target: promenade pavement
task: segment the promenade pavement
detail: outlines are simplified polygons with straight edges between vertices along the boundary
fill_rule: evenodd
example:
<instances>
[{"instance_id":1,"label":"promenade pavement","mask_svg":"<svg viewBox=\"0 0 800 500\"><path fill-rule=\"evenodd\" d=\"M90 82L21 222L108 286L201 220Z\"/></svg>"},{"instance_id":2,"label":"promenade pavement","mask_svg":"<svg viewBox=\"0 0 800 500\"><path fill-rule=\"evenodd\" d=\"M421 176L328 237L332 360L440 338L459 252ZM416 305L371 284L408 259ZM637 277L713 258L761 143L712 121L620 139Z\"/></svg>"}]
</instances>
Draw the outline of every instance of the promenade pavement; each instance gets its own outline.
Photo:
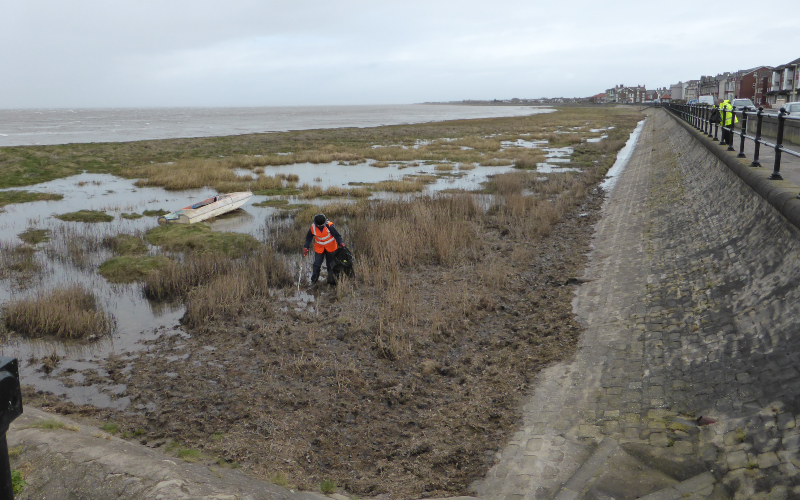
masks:
<instances>
[{"instance_id":1,"label":"promenade pavement","mask_svg":"<svg viewBox=\"0 0 800 500\"><path fill-rule=\"evenodd\" d=\"M540 375L536 391L524 409L524 425L500 454L485 479L473 484L477 497L508 500L618 498L800 498L798 474L800 437L796 419L800 410L799 338L797 334L799 274L798 230L662 109L651 110L628 165L606 203L585 277L594 279L578 289L573 309L587 327L574 361L550 367ZM712 417L717 423L698 425L699 417Z\"/></svg>"}]
</instances>

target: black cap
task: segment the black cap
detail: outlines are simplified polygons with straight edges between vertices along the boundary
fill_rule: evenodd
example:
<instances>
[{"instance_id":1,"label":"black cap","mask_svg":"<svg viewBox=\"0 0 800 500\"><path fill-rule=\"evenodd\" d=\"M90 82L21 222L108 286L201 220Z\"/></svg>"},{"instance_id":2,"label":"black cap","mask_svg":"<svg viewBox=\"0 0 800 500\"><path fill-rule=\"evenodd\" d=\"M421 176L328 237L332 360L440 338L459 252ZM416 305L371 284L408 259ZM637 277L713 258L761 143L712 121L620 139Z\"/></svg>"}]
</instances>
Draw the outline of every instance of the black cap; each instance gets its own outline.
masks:
<instances>
[{"instance_id":1,"label":"black cap","mask_svg":"<svg viewBox=\"0 0 800 500\"><path fill-rule=\"evenodd\" d=\"M325 215L323 214L319 214L315 216L313 220L316 225L321 226L325 224L327 220Z\"/></svg>"}]
</instances>

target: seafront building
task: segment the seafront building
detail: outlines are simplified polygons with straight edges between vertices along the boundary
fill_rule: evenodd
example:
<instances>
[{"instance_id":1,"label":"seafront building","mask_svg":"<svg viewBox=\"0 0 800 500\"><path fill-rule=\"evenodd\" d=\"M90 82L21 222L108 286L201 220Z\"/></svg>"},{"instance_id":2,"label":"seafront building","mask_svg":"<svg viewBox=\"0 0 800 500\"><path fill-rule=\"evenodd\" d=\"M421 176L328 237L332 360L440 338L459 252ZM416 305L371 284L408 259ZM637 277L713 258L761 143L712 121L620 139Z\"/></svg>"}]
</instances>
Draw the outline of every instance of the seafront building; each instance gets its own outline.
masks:
<instances>
[{"instance_id":1,"label":"seafront building","mask_svg":"<svg viewBox=\"0 0 800 500\"><path fill-rule=\"evenodd\" d=\"M686 102L697 99L701 96L712 96L715 101L726 99L747 98L757 105L769 108L778 108L789 102L800 101L800 58L774 67L764 65L742 70L728 71L712 75L703 75L698 79L682 81L652 90L648 90L642 85L631 87L620 84L588 99L592 102L600 104L607 103L634 104L647 103L662 100L667 96L673 101Z\"/></svg>"}]
</instances>

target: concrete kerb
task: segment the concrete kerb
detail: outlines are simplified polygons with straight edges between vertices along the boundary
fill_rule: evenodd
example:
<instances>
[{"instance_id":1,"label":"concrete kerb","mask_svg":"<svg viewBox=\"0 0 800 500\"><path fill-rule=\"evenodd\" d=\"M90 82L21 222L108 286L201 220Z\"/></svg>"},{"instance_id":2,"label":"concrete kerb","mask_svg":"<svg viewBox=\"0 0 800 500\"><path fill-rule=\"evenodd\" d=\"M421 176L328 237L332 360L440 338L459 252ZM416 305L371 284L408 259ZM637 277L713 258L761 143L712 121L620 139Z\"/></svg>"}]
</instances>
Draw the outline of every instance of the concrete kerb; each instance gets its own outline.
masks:
<instances>
[{"instance_id":1,"label":"concrete kerb","mask_svg":"<svg viewBox=\"0 0 800 500\"><path fill-rule=\"evenodd\" d=\"M743 160L736 157L737 152L729 152L717 143L698 131L689 124L671 114L666 113L681 125L698 141L757 193L774 207L790 222L800 230L800 200L798 196L800 192L800 187L786 180L770 180L769 177L772 173L772 168L767 167L757 168L749 167L751 160L747 159Z\"/></svg>"}]
</instances>

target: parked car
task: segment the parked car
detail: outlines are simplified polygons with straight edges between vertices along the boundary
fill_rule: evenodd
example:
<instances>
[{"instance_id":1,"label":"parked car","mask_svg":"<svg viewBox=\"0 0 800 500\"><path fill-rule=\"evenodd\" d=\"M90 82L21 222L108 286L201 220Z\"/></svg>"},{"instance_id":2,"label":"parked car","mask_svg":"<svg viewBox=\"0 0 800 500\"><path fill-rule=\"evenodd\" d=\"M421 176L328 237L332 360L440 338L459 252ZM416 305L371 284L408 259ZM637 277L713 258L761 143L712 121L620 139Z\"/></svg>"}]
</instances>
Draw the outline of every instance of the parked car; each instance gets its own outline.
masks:
<instances>
[{"instance_id":1,"label":"parked car","mask_svg":"<svg viewBox=\"0 0 800 500\"><path fill-rule=\"evenodd\" d=\"M797 115L800 115L800 102L788 102L790 103L786 103L783 107L787 112L792 113L797 113Z\"/></svg>"},{"instance_id":2,"label":"parked car","mask_svg":"<svg viewBox=\"0 0 800 500\"><path fill-rule=\"evenodd\" d=\"M739 98L731 100L731 105L735 107L737 110L741 110L746 106L751 109L755 109L756 107L750 98Z\"/></svg>"},{"instance_id":3,"label":"parked car","mask_svg":"<svg viewBox=\"0 0 800 500\"><path fill-rule=\"evenodd\" d=\"M699 96L697 101L701 104L705 104L710 106L714 106L715 105L713 96L707 95L703 95L705 96Z\"/></svg>"},{"instance_id":4,"label":"parked car","mask_svg":"<svg viewBox=\"0 0 800 500\"><path fill-rule=\"evenodd\" d=\"M692 99L687 102L688 105L695 105L699 103L700 102L696 99Z\"/></svg>"}]
</instances>

